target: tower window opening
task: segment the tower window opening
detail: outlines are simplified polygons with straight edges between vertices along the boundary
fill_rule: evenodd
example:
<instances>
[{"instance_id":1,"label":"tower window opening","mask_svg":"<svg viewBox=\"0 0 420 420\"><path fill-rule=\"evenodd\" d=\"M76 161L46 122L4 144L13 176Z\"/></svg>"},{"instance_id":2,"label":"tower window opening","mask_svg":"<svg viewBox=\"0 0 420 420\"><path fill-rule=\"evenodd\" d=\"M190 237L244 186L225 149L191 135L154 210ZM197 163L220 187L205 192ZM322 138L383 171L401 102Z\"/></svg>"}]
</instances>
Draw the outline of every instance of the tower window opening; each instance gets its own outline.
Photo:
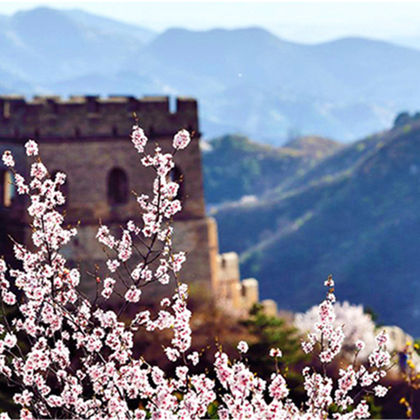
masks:
<instances>
[{"instance_id":1,"label":"tower window opening","mask_svg":"<svg viewBox=\"0 0 420 420\"><path fill-rule=\"evenodd\" d=\"M110 172L108 176L108 200L111 205L127 203L128 199L129 188L128 183L128 178L126 174L122 169L118 168L113 168Z\"/></svg>"},{"instance_id":2,"label":"tower window opening","mask_svg":"<svg viewBox=\"0 0 420 420\"><path fill-rule=\"evenodd\" d=\"M16 194L14 181L14 177L11 171L7 170L0 173L0 205L3 207L10 207Z\"/></svg>"},{"instance_id":3,"label":"tower window opening","mask_svg":"<svg viewBox=\"0 0 420 420\"><path fill-rule=\"evenodd\" d=\"M11 115L10 102L6 101L3 105L3 118L8 119L9 119Z\"/></svg>"}]
</instances>

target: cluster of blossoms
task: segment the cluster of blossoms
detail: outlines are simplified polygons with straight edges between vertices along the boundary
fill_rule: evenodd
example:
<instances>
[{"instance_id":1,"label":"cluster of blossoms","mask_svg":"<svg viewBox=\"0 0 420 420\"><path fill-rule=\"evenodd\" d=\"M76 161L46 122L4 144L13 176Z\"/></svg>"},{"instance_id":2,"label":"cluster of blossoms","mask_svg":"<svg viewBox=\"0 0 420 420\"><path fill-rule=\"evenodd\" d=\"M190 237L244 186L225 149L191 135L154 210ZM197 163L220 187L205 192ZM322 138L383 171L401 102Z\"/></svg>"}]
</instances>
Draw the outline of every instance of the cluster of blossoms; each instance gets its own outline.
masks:
<instances>
[{"instance_id":1,"label":"cluster of blossoms","mask_svg":"<svg viewBox=\"0 0 420 420\"><path fill-rule=\"evenodd\" d=\"M368 355L375 349L376 345L375 334L376 336L376 327L370 315L364 312L362 305L353 305L345 301L346 302L334 302L333 309L335 314L334 329L342 325L345 338L342 344L342 351L352 360L355 349L359 351L358 356L362 360L367 360ZM314 306L304 313L299 313L295 315L294 325L304 334L312 330L313 326L318 320L318 314L319 310L318 306ZM356 344L359 339L363 342L363 348L357 348Z\"/></svg>"},{"instance_id":2,"label":"cluster of blossoms","mask_svg":"<svg viewBox=\"0 0 420 420\"><path fill-rule=\"evenodd\" d=\"M369 362L368 366L362 365L356 366L356 357L365 347L363 340L357 340L355 344L355 363L339 370L338 385L334 392L333 380L326 375L326 367L341 351L345 338L342 325L335 326L336 316L334 309L335 298L334 291L334 281L330 275L324 284L329 288L326 299L320 305L318 311L318 321L314 325L314 331L307 334L307 340L302 343L303 350L307 353L313 352L316 346L319 350L319 360L322 365L323 373L314 372L308 367L303 369L304 385L309 397L307 404L309 413L314 417L326 417L330 406L334 403L339 412L333 414L335 418L365 418L369 416L368 406L365 400L358 401L354 396L360 396L361 392L367 392L374 393L378 398L386 395L388 389L378 384L386 375L386 370L390 365L391 356L387 350L388 337L384 330L377 335L375 348L368 357ZM355 407L352 411L348 412L350 407Z\"/></svg>"},{"instance_id":3,"label":"cluster of blossoms","mask_svg":"<svg viewBox=\"0 0 420 420\"><path fill-rule=\"evenodd\" d=\"M368 365L356 365L357 355L364 347L363 341L359 339L355 345L355 362L340 369L337 382L328 376L326 367L340 354L345 337L341 326L335 326L334 297L334 283L331 275L325 283L329 290L326 298L318 307L318 317L306 341L301 342L304 352L317 354L322 367L321 373L308 366L303 369L304 386L307 396L304 408L299 407L289 398L289 391L285 378L278 368L277 359L283 357L280 349L270 349L270 356L275 359L276 372L272 374L271 379L268 383L252 373L242 358L238 361L230 362L226 354L220 352L216 354L215 366L217 377L222 387L219 397L221 404L219 411L219 418L279 419L303 418L310 419L322 419L330 417L330 408L335 407L334 418L343 419L369 418L369 407L366 401L360 397L366 393L371 393L378 397L386 396L387 388L379 384L390 364L390 355L386 349L388 338L385 331L376 336L376 346L368 358ZM238 351L243 355L248 351L246 342L239 342Z\"/></svg>"},{"instance_id":4,"label":"cluster of blossoms","mask_svg":"<svg viewBox=\"0 0 420 420\"><path fill-rule=\"evenodd\" d=\"M155 172L152 195L141 194L137 197L142 223L128 221L118 236L103 224L98 228L97 238L107 252L109 276L97 283L98 291L95 298L89 299L80 290L81 274L77 268L69 268L66 259L60 251L77 233L76 229L64 225L64 218L57 209L66 201L59 188L65 183L65 174L57 173L53 180L39 158L37 144L30 140L25 144L27 156L34 156L29 181L15 171L13 157L10 152L4 152L3 161L13 171L18 193L28 196L34 249L30 250L22 244L14 243L15 258L21 262L20 268L11 268L0 258L0 281L3 323L0 327L0 372L16 390L13 400L20 409L20 418L93 418L168 419L176 417L187 419L207 417L210 405L216 406L220 418L270 419L303 417L310 418L327 418L330 405L334 403L341 409L336 418L360 418L368 416L368 406L360 397L360 390L373 390L377 396L383 396L387 390L378 384L389 362L384 333L377 336L377 346L369 357L369 366L348 366L342 369L337 385L323 372L304 368L305 388L308 397L305 408L296 406L290 398L286 381L276 362L283 355L280 349L271 349L270 355L275 363L275 371L268 382L255 375L246 362L247 343L242 341L238 345L240 359L232 362L221 349L215 355L214 369L217 380L205 373L194 373L192 368L200 362L199 354L191 350L190 312L187 306L188 287L179 281L179 273L186 258L183 252L173 252L171 219L182 208L177 196L179 185L170 178L175 151L186 148L191 139L187 131L182 130L174 136L172 153L165 153L157 146L152 154L146 154L147 138L140 127L134 126L131 140L140 155L140 163ZM327 299L319 306L319 321L303 346L306 351L318 351L323 366L332 361L340 351L344 338L342 327L334 327L333 282L330 278L326 283L330 289ZM168 330L172 332L170 343L162 350L174 365L174 375L169 375L143 358L135 356L135 343L139 333ZM143 288L154 282L164 285L172 284L170 296L161 300L158 312L154 314L140 306ZM109 298L121 302L117 312L106 308ZM7 306L14 306L12 320L8 314ZM134 312L130 321L120 316ZM134 311L125 311L130 306Z\"/></svg>"}]
</instances>

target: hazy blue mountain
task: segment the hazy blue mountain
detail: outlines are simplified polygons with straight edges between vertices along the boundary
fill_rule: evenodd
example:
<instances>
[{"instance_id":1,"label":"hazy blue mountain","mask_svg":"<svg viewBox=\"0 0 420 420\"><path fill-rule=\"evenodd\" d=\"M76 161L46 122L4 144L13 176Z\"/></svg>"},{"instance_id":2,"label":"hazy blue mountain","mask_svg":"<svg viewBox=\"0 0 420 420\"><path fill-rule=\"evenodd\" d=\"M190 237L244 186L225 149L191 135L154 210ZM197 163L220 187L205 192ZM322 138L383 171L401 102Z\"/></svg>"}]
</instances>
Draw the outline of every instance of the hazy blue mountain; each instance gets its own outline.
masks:
<instances>
[{"instance_id":1,"label":"hazy blue mountain","mask_svg":"<svg viewBox=\"0 0 420 420\"><path fill-rule=\"evenodd\" d=\"M358 38L350 38L314 45L304 45L281 40L263 29L248 28L235 30L215 30L199 32L180 29L171 29L160 35L138 53L138 59L128 64L139 69L142 62L141 72L152 72L156 78L164 81L177 92L196 95L201 99L204 130L219 136L229 126L236 128L236 132L248 134L255 138L278 143L284 142L290 130L304 134L315 133L344 140L357 137L389 125L395 113L402 108L414 108L419 104L420 86L420 75L417 70L420 63L420 51L399 46L384 42Z\"/></svg>"},{"instance_id":2,"label":"hazy blue mountain","mask_svg":"<svg viewBox=\"0 0 420 420\"><path fill-rule=\"evenodd\" d=\"M323 63L333 77L341 80L348 90L348 99L355 99L355 95L361 98L379 101L391 101L399 107L414 106L418 103L417 95L419 90L414 86L410 86L407 82L411 81L419 83L420 77L415 69L420 63L419 50L403 47L382 41L369 40L362 38L346 38L313 46L312 49L318 60ZM411 96L408 96L409 90L413 91ZM343 96L345 91L340 92ZM395 96L398 91L399 95Z\"/></svg>"},{"instance_id":3,"label":"hazy blue mountain","mask_svg":"<svg viewBox=\"0 0 420 420\"><path fill-rule=\"evenodd\" d=\"M3 68L30 82L35 90L41 91L49 88L49 84L64 79L82 76L89 73L110 74L120 70L122 62L132 55L143 44L141 40L142 29L133 30L131 25L127 25L117 22L105 26L105 22L114 22L106 19L103 26L99 25L102 18L94 18L91 14L60 11L44 7L40 7L33 10L18 12L9 18L5 19L0 29L0 55ZM151 35L145 29L143 38L149 40Z\"/></svg>"},{"instance_id":4,"label":"hazy blue mountain","mask_svg":"<svg viewBox=\"0 0 420 420\"><path fill-rule=\"evenodd\" d=\"M361 137L381 129L389 127L396 113L403 109L411 110L419 108L420 96L420 51L385 42L359 38L346 38L314 45L308 45L285 41L260 28L247 28L231 30L219 29L198 32L175 27L158 35L139 26L126 24L77 10L63 11L43 7L0 18L0 69L20 82L0 81L4 90L20 93L45 93L150 94L193 95L199 99L202 130L207 138L224 135L228 132L247 135L254 139L280 145L296 135L318 135L345 141Z\"/></svg>"},{"instance_id":5,"label":"hazy blue mountain","mask_svg":"<svg viewBox=\"0 0 420 420\"><path fill-rule=\"evenodd\" d=\"M420 36L412 35L414 36L403 36L393 37L390 41L399 45L400 45L411 48L420 49Z\"/></svg>"},{"instance_id":6,"label":"hazy blue mountain","mask_svg":"<svg viewBox=\"0 0 420 420\"><path fill-rule=\"evenodd\" d=\"M232 204L221 209L215 215L218 223L221 251L235 250L241 254L241 275L259 278L262 297L275 299L282 308L301 312L320 300L324 293L322 281L331 273L335 276L338 299L363 304L372 308L379 316L382 323L399 325L414 335L420 336L420 313L418 306L420 295L420 261L418 254L420 239L420 122L413 119L412 123L368 138L339 150L302 174L295 176L296 181L272 191L256 203Z\"/></svg>"},{"instance_id":7,"label":"hazy blue mountain","mask_svg":"<svg viewBox=\"0 0 420 420\"><path fill-rule=\"evenodd\" d=\"M150 42L157 34L153 31L144 27L132 24L124 23L105 17L96 15L79 9L72 10L67 10L62 12L65 14L78 24L88 29L93 28L104 33L113 33L127 36L129 38L136 37L138 41L142 43L142 44Z\"/></svg>"},{"instance_id":8,"label":"hazy blue mountain","mask_svg":"<svg viewBox=\"0 0 420 420\"><path fill-rule=\"evenodd\" d=\"M270 80L270 84L278 85L284 74L292 75L293 71L292 66L299 63L301 56L297 51L304 50L303 46L289 42L283 41L261 28L246 28L248 29L229 30L217 29L201 32L182 29L170 29L159 36L140 52L140 62L143 56L150 57L164 65L164 69L180 70L218 81L221 87L236 85L239 79L243 79L252 85L263 86ZM278 67L280 54L296 57L297 63L293 63L289 66Z\"/></svg>"}]
</instances>

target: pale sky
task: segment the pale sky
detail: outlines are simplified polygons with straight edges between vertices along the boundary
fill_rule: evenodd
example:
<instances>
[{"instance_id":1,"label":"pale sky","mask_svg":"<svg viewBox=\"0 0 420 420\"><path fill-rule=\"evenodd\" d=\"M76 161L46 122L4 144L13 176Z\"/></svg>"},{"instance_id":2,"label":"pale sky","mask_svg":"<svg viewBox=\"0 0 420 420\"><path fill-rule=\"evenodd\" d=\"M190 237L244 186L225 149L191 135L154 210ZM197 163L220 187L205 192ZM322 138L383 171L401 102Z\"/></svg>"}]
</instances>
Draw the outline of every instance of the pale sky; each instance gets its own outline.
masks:
<instances>
[{"instance_id":1,"label":"pale sky","mask_svg":"<svg viewBox=\"0 0 420 420\"><path fill-rule=\"evenodd\" d=\"M144 26L159 31L172 27L181 27L198 30L218 27L231 28L251 26L263 26L282 38L303 42L317 42L345 36L361 36L384 39L420 38L420 1L375 1L318 1L314 0L302 1L251 1L245 2L236 0L228 1L154 1L111 1L69 1L65 0L23 1L0 1L0 14L9 15L19 10L25 10L40 6L47 6L62 9L80 9L119 20Z\"/></svg>"}]
</instances>

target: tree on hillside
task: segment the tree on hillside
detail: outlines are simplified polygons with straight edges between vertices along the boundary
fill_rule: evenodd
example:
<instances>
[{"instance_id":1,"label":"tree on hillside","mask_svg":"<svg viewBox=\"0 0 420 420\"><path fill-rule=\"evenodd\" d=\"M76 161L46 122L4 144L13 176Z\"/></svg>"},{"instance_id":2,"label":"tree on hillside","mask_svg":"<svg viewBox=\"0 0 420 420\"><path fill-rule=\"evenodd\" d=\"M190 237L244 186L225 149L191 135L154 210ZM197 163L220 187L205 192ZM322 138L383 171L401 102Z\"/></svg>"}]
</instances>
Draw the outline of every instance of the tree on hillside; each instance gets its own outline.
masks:
<instances>
[{"instance_id":1,"label":"tree on hillside","mask_svg":"<svg viewBox=\"0 0 420 420\"><path fill-rule=\"evenodd\" d=\"M399 113L396 117L394 121L394 127L402 127L407 124L410 123L411 119L410 115L408 112L404 111L404 112Z\"/></svg>"}]
</instances>

